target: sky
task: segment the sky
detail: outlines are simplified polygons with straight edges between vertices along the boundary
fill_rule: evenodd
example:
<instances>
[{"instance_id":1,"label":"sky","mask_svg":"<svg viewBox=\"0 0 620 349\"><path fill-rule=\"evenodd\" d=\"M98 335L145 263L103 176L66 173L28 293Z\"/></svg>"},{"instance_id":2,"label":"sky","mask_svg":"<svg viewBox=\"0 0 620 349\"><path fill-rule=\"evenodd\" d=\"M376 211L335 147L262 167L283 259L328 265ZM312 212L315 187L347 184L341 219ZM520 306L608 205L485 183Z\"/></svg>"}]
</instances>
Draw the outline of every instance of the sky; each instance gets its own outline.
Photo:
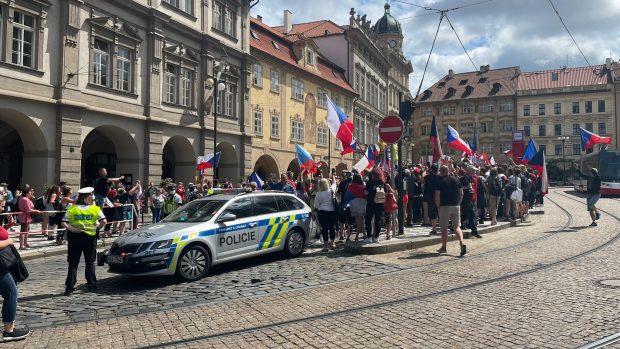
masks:
<instances>
[{"instance_id":1,"label":"sky","mask_svg":"<svg viewBox=\"0 0 620 349\"><path fill-rule=\"evenodd\" d=\"M400 21L404 36L403 51L406 58L411 60L414 70L410 77L411 94L416 95L440 17L436 11L428 11L412 4L441 10L462 7L448 12L447 16L471 57L476 68L470 61L446 19L442 22L423 83L423 89L431 85L446 75L450 68L457 72L474 71L482 65L490 65L491 69L518 66L524 71L557 69L563 66L574 67L588 65L563 26L548 0L390 0L391 14ZM620 0L553 0L554 5L591 65L603 64L608 56L617 62L620 57L620 37L618 33L617 20L620 16ZM383 15L385 0L262 0L250 10L252 16L262 15L264 23L273 26L282 25L283 10L288 9L293 13L293 24L325 19L330 19L338 24L345 25L349 23L349 11L353 6L359 15L366 14L373 24Z\"/></svg>"}]
</instances>

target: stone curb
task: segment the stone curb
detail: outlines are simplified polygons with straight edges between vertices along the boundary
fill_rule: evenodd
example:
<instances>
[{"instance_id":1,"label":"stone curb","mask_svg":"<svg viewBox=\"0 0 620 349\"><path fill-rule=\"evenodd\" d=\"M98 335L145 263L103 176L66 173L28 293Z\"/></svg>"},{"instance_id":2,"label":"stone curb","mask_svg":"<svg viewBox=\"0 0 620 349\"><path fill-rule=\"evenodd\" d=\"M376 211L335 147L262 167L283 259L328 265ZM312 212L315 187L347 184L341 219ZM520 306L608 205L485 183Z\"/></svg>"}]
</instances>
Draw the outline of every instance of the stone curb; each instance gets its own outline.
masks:
<instances>
[{"instance_id":1,"label":"stone curb","mask_svg":"<svg viewBox=\"0 0 620 349\"><path fill-rule=\"evenodd\" d=\"M57 246L40 250L34 250L20 251L20 255L22 260L26 261L62 255L67 255L67 248L66 244L61 246ZM97 240L97 248L103 248L110 247L112 243L113 239L107 239L103 240Z\"/></svg>"},{"instance_id":2,"label":"stone curb","mask_svg":"<svg viewBox=\"0 0 620 349\"><path fill-rule=\"evenodd\" d=\"M378 244L362 244L354 242L345 243L344 248L344 252L356 255L369 255L390 253L426 247L434 245L441 244L441 236L437 235L438 236L418 237L409 238L407 237L399 238L389 241L383 241ZM495 232L520 225L517 221L513 220L508 223L503 223L493 226L489 226L477 229L480 234L485 234ZM470 231L464 231L464 238L470 238ZM449 237L449 241L456 241L456 236L451 234Z\"/></svg>"}]
</instances>

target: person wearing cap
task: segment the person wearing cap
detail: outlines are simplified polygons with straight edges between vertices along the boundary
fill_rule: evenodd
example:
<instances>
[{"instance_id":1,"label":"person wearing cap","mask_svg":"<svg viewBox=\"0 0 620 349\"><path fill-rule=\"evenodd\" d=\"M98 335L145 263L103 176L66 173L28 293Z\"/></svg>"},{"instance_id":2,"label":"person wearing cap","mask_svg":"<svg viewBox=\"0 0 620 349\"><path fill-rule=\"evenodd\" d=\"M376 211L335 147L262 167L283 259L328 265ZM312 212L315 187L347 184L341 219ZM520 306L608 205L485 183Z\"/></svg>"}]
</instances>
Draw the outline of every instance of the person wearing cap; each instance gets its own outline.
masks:
<instances>
[{"instance_id":1,"label":"person wearing cap","mask_svg":"<svg viewBox=\"0 0 620 349\"><path fill-rule=\"evenodd\" d=\"M97 230L103 228L106 224L106 219L102 211L99 206L93 204L94 198L93 196L94 188L90 187L79 189L77 198L75 205L69 206L63 220L63 225L67 232L68 250L68 272L65 284L65 295L70 295L75 289L78 265L82 254L84 254L85 264L85 276L87 283L87 287L90 292L96 292L96 286L95 264L96 256L96 238Z\"/></svg>"}]
</instances>

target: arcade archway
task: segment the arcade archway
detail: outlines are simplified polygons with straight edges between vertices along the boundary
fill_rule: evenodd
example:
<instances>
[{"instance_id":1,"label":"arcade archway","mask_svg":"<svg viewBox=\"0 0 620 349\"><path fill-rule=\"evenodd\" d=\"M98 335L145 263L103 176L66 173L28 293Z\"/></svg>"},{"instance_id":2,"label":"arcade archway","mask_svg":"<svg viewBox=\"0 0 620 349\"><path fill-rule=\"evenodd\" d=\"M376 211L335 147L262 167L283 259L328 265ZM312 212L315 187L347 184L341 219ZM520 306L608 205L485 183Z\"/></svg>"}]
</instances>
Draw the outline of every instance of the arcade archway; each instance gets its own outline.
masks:
<instances>
[{"instance_id":1,"label":"arcade archway","mask_svg":"<svg viewBox=\"0 0 620 349\"><path fill-rule=\"evenodd\" d=\"M221 181L230 180L234 184L238 184L240 179L239 162L236 150L230 143L226 142L222 142L217 145L216 152L221 152L218 171L218 176Z\"/></svg>"},{"instance_id":2,"label":"arcade archway","mask_svg":"<svg viewBox=\"0 0 620 349\"><path fill-rule=\"evenodd\" d=\"M136 143L132 136L123 129L115 126L108 125L95 128L86 136L82 144L81 186L93 185L94 181L98 176L98 169L102 167L106 168L109 177L125 176L125 184L129 185L134 181L140 178L139 166L140 158L139 151Z\"/></svg>"},{"instance_id":3,"label":"arcade archway","mask_svg":"<svg viewBox=\"0 0 620 349\"><path fill-rule=\"evenodd\" d=\"M342 172L342 171L346 171L348 169L347 165L343 163L339 163L336 167L336 173L340 176Z\"/></svg>"},{"instance_id":4,"label":"arcade archway","mask_svg":"<svg viewBox=\"0 0 620 349\"><path fill-rule=\"evenodd\" d=\"M187 138L180 136L174 136L166 141L162 153L162 179L171 178L175 182L181 182L186 183L194 181L196 173L196 155L191 143Z\"/></svg>"},{"instance_id":5,"label":"arcade archway","mask_svg":"<svg viewBox=\"0 0 620 349\"><path fill-rule=\"evenodd\" d=\"M266 154L259 157L254 166L254 170L264 182L266 180L271 177L269 176L272 174L278 175L279 171L278 166L276 160L271 156Z\"/></svg>"},{"instance_id":6,"label":"arcade archway","mask_svg":"<svg viewBox=\"0 0 620 349\"><path fill-rule=\"evenodd\" d=\"M287 168L287 172L290 171L293 173L293 178L297 179L300 178L300 168L297 159L292 159Z\"/></svg>"}]
</instances>

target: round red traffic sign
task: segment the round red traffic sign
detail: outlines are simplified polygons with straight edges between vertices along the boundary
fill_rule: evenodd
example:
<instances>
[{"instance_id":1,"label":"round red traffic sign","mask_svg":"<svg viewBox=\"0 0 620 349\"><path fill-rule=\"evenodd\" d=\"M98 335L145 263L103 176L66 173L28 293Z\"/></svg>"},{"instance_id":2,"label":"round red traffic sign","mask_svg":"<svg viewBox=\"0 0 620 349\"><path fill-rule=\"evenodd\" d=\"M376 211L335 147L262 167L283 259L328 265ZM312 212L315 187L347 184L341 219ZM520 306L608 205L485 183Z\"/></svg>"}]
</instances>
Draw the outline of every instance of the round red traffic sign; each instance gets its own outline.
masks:
<instances>
[{"instance_id":1,"label":"round red traffic sign","mask_svg":"<svg viewBox=\"0 0 620 349\"><path fill-rule=\"evenodd\" d=\"M397 142L403 137L404 131L404 123L399 117L395 116L387 116L379 122L379 136L382 141L388 144L392 144Z\"/></svg>"}]
</instances>

